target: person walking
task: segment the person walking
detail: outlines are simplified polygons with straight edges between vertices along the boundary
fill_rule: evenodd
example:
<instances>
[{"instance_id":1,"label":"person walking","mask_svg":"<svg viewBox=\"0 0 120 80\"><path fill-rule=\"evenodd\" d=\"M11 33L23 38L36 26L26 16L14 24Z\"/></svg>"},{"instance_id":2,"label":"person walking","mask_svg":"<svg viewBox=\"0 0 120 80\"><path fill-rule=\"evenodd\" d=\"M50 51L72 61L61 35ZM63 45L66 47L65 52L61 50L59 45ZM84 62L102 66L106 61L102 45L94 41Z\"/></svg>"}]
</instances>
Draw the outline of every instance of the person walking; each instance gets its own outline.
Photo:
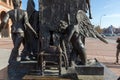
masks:
<instances>
[{"instance_id":1,"label":"person walking","mask_svg":"<svg viewBox=\"0 0 120 80\"><path fill-rule=\"evenodd\" d=\"M116 55L116 59L115 64L118 64L119 63L119 59L120 47L120 38L117 38L116 42L118 43L117 46Z\"/></svg>"}]
</instances>

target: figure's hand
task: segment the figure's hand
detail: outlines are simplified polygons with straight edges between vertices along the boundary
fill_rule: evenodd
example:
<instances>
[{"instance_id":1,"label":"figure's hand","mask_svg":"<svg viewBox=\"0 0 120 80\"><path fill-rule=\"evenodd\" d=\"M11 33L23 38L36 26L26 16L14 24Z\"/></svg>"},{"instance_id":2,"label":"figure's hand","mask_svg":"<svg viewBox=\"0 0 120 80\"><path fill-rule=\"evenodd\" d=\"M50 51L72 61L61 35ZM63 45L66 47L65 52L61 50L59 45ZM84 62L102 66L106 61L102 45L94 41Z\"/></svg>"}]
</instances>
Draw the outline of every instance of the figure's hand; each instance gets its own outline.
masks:
<instances>
[{"instance_id":1,"label":"figure's hand","mask_svg":"<svg viewBox=\"0 0 120 80\"><path fill-rule=\"evenodd\" d=\"M39 34L37 32L35 35L35 38L39 38Z\"/></svg>"}]
</instances>

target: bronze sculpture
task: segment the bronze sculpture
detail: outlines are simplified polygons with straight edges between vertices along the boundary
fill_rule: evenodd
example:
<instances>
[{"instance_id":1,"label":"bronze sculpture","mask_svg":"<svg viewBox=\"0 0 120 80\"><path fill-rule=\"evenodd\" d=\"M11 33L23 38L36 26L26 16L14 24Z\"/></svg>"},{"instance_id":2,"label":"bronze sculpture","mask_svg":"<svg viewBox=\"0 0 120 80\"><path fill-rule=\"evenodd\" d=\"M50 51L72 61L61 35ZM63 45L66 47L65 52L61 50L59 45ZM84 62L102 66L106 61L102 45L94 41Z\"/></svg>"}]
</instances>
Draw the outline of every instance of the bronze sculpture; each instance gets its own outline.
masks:
<instances>
[{"instance_id":1,"label":"bronze sculpture","mask_svg":"<svg viewBox=\"0 0 120 80\"><path fill-rule=\"evenodd\" d=\"M28 56L29 58L29 60L37 60L38 50L39 52L40 46L40 42L38 37L37 39L34 35L34 33L32 33L32 31L28 28L27 27L25 34L26 35L27 35L25 38L26 42L25 40L26 44L25 48L26 46L26 48L23 52L23 54L21 54L21 58L23 59L20 59L24 61L26 58L24 57ZM34 30L38 33L39 33L39 11L36 11L35 9L35 5L33 0L29 0L27 5L27 9L28 17L29 22Z\"/></svg>"},{"instance_id":2,"label":"bronze sculpture","mask_svg":"<svg viewBox=\"0 0 120 80\"><path fill-rule=\"evenodd\" d=\"M82 18L83 17L79 17L79 19L76 18L77 14L78 11L81 10L85 12L87 12L87 5L89 9L90 12L90 5L89 0L80 0L82 1L76 0L51 0L53 1L45 0L47 1L42 0L38 1L40 2L40 24L41 24L40 28L40 32L44 40L42 40L43 42L41 43L48 43L42 46L44 47L47 46L49 46L50 40L50 36L54 34L53 33L58 33L59 31L60 30L56 31L60 26L61 21L65 22L68 26L68 27L70 26L74 26L72 27L77 26L78 28L79 30L77 30L79 35L80 35L80 40L82 40L83 42L80 42L79 46L83 46L83 45L84 39L84 38L89 35L84 34L84 32L88 32L86 33L91 34L91 33L89 33L90 28L92 27L91 22L90 25L91 26L88 30L87 28L89 25L90 24L87 24L86 31L82 32L80 32L80 31L85 28L83 27L86 25L82 25L82 28L81 27L79 27L81 23L81 21L85 22L86 24L87 20L89 21L88 17L86 21L82 21L87 17L86 16L82 15L79 16L85 16ZM81 57L83 61L83 62L81 63L86 64L86 59L85 55L81 56L79 57ZM65 47L66 47L65 45L63 46L62 47L63 52L66 51ZM85 54L85 51L84 50L79 52L80 55L80 52L84 52L82 54ZM72 35L68 36L66 37L70 37L74 34L69 33L67 33ZM60 34L63 34L64 32L65 31L61 31ZM65 26L63 22L62 25L63 26ZM52 30L52 34L50 34L50 33ZM60 39L63 41L64 41L64 39ZM90 17L91 19L91 15L90 13ZM54 42L54 38L52 38L53 40ZM94 34L93 30L92 32ZM81 28L80 30L79 28L80 28ZM72 32L72 29L71 30ZM74 32L74 29L73 30ZM82 39L83 37L83 40ZM44 42L45 41L47 42Z\"/></svg>"},{"instance_id":3,"label":"bronze sculpture","mask_svg":"<svg viewBox=\"0 0 120 80\"><path fill-rule=\"evenodd\" d=\"M60 27L60 21L62 20L68 23L68 16L67 12L68 14L68 9L67 0L61 0L63 1L59 0L50 0L52 1L46 0L40 0L40 6L41 6L39 11L40 13L40 17L39 15L40 19L40 36L38 37L41 37L41 50L42 50L50 46L51 45L57 45L57 47L60 43L62 50L63 54L66 55L66 51L66 49L62 49L66 47L62 45L64 45L64 41L60 38L61 33L59 34L58 30L57 32L59 25ZM67 56L66 56L66 60L67 60Z\"/></svg>"},{"instance_id":4,"label":"bronze sculpture","mask_svg":"<svg viewBox=\"0 0 120 80\"><path fill-rule=\"evenodd\" d=\"M2 29L2 27L3 29L9 18L13 21L11 22L13 22L11 28L12 26L11 34L12 32L12 38L14 46L14 48L13 48L9 59L9 63L16 62L17 61L18 51L21 44L22 42L23 44L24 40L25 35L24 34L26 27L30 28L35 35L37 36L37 34L34 30L29 23L27 13L26 11L20 9L21 4L21 0L12 0L14 8L13 10L8 11L2 22L0 26L0 32Z\"/></svg>"},{"instance_id":5,"label":"bronze sculpture","mask_svg":"<svg viewBox=\"0 0 120 80\"><path fill-rule=\"evenodd\" d=\"M12 27L12 35L14 46L13 50L12 50L9 62L10 63L17 61L18 51L19 48L21 43L24 43L24 48L21 55L21 60L28 60L24 57L28 56L26 55L30 56L32 60L32 57L38 57L40 53L48 50L48 54L53 48L57 46L61 51L62 49L62 55L64 55L64 58L66 62L66 66L68 67L68 63L72 63L73 67L74 65L78 66L77 65L86 65L87 63L86 53L84 45L86 36L87 37L91 37L98 38L104 42L107 43L107 41L102 38L99 34L94 28L86 14L89 7L89 16L91 19L90 5L89 0L39 0L40 11L36 11L34 7L35 7L33 0L29 0L28 3L28 7L27 12L20 9L20 0L13 0L14 8L16 8L8 12L6 16L0 26L0 32L6 22L7 22L8 18L12 19L13 24ZM75 58L79 58L80 59L80 63L78 64L75 63ZM36 37L38 32L39 36L37 39L34 36L35 33ZM68 50L68 45L70 46ZM77 55L77 57L75 57L73 56ZM60 64L61 65L62 65L61 61ZM54 46L51 48L49 47ZM56 51L55 49L54 54ZM42 65L43 64L39 65L42 66ZM33 33L30 32L32 31ZM68 59L70 58L71 60ZM27 14L28 12L28 16ZM32 52L32 56L31 54Z\"/></svg>"}]
</instances>

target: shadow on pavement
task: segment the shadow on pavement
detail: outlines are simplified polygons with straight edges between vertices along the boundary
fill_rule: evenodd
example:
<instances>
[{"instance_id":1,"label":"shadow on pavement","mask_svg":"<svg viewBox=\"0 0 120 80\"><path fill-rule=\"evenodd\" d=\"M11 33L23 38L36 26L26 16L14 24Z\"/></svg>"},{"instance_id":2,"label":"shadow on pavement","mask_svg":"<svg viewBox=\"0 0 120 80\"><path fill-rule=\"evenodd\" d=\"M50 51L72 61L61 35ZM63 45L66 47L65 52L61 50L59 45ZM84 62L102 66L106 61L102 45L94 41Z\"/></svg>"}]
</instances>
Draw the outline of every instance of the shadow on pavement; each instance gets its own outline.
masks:
<instances>
[{"instance_id":1,"label":"shadow on pavement","mask_svg":"<svg viewBox=\"0 0 120 80\"><path fill-rule=\"evenodd\" d=\"M6 67L0 70L0 80L7 80L8 75L7 74L7 67Z\"/></svg>"},{"instance_id":2,"label":"shadow on pavement","mask_svg":"<svg viewBox=\"0 0 120 80\"><path fill-rule=\"evenodd\" d=\"M120 64L116 64L112 62L101 62L107 66L107 67L112 68L120 69Z\"/></svg>"}]
</instances>

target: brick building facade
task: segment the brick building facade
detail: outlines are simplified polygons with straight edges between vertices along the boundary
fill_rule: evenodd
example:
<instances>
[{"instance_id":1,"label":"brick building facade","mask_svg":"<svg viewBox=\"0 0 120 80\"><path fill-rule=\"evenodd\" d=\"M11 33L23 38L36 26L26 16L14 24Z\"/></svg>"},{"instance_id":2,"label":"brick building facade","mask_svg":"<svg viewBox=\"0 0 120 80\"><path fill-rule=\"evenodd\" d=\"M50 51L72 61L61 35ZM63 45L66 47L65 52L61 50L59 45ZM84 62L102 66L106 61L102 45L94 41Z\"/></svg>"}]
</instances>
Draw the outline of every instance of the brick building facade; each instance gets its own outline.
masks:
<instances>
[{"instance_id":1,"label":"brick building facade","mask_svg":"<svg viewBox=\"0 0 120 80\"><path fill-rule=\"evenodd\" d=\"M13 9L12 0L0 0L0 24L1 22L1 21L6 13L8 11L12 9ZM3 37L11 37L11 27L10 27L12 23L11 22L9 19L7 26L6 24L6 26L0 33L0 38Z\"/></svg>"}]
</instances>

